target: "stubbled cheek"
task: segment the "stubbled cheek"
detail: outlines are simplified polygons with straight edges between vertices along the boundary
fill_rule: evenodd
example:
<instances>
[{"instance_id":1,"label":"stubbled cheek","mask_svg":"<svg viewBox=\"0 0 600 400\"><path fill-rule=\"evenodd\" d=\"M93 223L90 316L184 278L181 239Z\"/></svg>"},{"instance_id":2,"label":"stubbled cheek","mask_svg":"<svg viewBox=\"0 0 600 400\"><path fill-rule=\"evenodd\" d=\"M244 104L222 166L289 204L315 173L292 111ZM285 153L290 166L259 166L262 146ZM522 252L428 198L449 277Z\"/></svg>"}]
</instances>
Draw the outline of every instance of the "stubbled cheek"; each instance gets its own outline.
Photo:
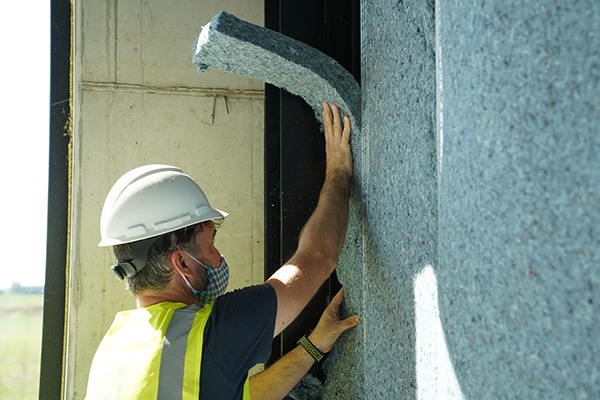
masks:
<instances>
[{"instance_id":1,"label":"stubbled cheek","mask_svg":"<svg viewBox=\"0 0 600 400\"><path fill-rule=\"evenodd\" d=\"M221 256L221 254L217 248L213 245L212 247L211 245L210 258L211 266L220 266Z\"/></svg>"}]
</instances>

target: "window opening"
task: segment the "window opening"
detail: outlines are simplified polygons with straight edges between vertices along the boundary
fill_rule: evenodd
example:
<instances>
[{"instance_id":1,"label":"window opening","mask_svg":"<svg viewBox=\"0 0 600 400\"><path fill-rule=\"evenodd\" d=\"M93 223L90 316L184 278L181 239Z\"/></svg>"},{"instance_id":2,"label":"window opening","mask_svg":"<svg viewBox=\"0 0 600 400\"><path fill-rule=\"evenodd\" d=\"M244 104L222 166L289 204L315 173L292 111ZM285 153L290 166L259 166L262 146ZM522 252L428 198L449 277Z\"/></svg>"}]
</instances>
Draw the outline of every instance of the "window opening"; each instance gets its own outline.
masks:
<instances>
[{"instance_id":1,"label":"window opening","mask_svg":"<svg viewBox=\"0 0 600 400\"><path fill-rule=\"evenodd\" d=\"M3 187L3 199L0 215L4 228L0 234L4 252L7 257L5 264L0 270L0 399L38 399L42 340L43 296L45 280L46 255L48 172L48 139L49 125L48 108L50 73L50 3L38 1L33 8L28 2L1 2L0 7L0 43L9 62L3 63L2 117L4 132L0 153Z\"/></svg>"}]
</instances>

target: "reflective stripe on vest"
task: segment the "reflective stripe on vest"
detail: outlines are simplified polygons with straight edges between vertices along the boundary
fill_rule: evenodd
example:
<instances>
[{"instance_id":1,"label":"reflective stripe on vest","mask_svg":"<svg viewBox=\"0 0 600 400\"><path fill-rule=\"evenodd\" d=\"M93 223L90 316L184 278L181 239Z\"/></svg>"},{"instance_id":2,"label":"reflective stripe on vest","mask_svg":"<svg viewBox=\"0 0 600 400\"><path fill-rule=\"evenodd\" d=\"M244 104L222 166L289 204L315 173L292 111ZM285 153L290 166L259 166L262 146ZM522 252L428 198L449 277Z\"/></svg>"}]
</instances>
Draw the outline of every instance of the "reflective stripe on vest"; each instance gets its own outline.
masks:
<instances>
[{"instance_id":1,"label":"reflective stripe on vest","mask_svg":"<svg viewBox=\"0 0 600 400\"><path fill-rule=\"evenodd\" d=\"M182 393L182 400L197 400L199 396L203 332L210 312L199 312L198 306L194 305L175 310L164 337L159 376L157 400L169 400L174 398L174 394Z\"/></svg>"},{"instance_id":2,"label":"reflective stripe on vest","mask_svg":"<svg viewBox=\"0 0 600 400\"><path fill-rule=\"evenodd\" d=\"M113 324L102 341L92 363L86 399L166 399L199 400L200 381L203 333L213 305L207 305L201 309L196 305L187 306L182 303L160 303L149 307L118 313ZM243 400L249 400L249 379L245 380Z\"/></svg>"}]
</instances>

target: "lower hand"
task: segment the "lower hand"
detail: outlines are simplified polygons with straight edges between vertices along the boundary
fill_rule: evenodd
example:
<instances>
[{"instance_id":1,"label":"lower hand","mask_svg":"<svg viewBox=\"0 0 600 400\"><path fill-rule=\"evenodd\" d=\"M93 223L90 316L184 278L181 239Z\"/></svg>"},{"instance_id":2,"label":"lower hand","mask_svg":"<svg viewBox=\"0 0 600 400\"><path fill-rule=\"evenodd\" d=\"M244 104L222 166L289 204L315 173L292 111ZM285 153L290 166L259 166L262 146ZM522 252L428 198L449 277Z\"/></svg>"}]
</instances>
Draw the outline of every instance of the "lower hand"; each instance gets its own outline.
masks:
<instances>
[{"instance_id":1,"label":"lower hand","mask_svg":"<svg viewBox=\"0 0 600 400\"><path fill-rule=\"evenodd\" d=\"M340 309L344 298L344 289L342 288L332 300L323 313L316 327L309 336L309 340L323 353L329 352L341 334L345 331L356 326L359 320L358 315L351 316L345 319L341 319Z\"/></svg>"}]
</instances>

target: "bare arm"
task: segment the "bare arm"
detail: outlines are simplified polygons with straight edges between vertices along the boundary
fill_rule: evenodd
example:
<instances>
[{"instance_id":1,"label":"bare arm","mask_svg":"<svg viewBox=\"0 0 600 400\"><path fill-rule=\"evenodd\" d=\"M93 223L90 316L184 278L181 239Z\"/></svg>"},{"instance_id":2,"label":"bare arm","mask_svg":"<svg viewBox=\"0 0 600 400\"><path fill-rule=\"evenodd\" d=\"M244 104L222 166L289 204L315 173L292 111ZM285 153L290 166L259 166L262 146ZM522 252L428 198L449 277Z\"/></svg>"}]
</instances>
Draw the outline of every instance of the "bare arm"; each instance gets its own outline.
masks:
<instances>
[{"instance_id":1,"label":"bare arm","mask_svg":"<svg viewBox=\"0 0 600 400\"><path fill-rule=\"evenodd\" d=\"M302 347L298 346L289 352L271 366L263 371L250 377L250 396L253 399L270 400L282 400L306 374L310 369L314 362L314 360Z\"/></svg>"},{"instance_id":2,"label":"bare arm","mask_svg":"<svg viewBox=\"0 0 600 400\"><path fill-rule=\"evenodd\" d=\"M298 247L291 259L266 281L274 287L277 295L278 305L274 337L284 329L295 319L334 269L345 238L348 219L349 179L352 174L352 158L349 140L351 128L349 118L345 116L343 125L338 107L324 103L323 115L326 146L326 170L325 179L316 208L302 230L299 239Z\"/></svg>"},{"instance_id":3,"label":"bare arm","mask_svg":"<svg viewBox=\"0 0 600 400\"><path fill-rule=\"evenodd\" d=\"M252 399L270 400L283 399L306 374L314 363L314 360L304 348L298 346L285 355L270 367L250 378L250 393ZM309 340L323 353L329 352L339 337L344 331L357 325L359 316L355 315L341 320L340 309L344 294L342 288L333 299L322 315L315 329L309 336Z\"/></svg>"}]
</instances>

